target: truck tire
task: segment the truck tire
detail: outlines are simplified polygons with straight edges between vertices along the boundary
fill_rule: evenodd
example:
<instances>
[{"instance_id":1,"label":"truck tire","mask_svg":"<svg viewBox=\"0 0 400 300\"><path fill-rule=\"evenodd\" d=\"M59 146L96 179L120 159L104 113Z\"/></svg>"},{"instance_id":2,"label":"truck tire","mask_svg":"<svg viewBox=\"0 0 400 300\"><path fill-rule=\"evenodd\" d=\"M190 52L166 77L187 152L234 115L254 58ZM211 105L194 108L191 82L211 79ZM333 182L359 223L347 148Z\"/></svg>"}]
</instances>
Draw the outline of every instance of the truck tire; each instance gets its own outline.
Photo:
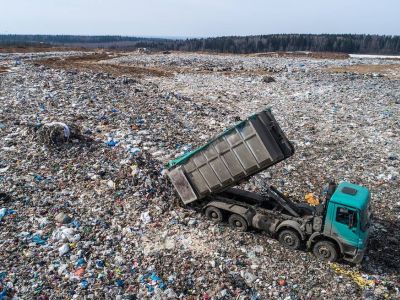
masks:
<instances>
[{"instance_id":1,"label":"truck tire","mask_svg":"<svg viewBox=\"0 0 400 300\"><path fill-rule=\"evenodd\" d=\"M299 235L293 230L289 229L285 229L280 232L278 236L278 239L281 244L287 248L294 250L296 250L300 248L301 242Z\"/></svg>"},{"instance_id":2,"label":"truck tire","mask_svg":"<svg viewBox=\"0 0 400 300\"><path fill-rule=\"evenodd\" d=\"M221 210L213 206L210 206L206 208L205 213L206 217L216 223L221 222L222 222L223 218L223 216Z\"/></svg>"},{"instance_id":3,"label":"truck tire","mask_svg":"<svg viewBox=\"0 0 400 300\"><path fill-rule=\"evenodd\" d=\"M235 229L242 232L247 231L248 227L248 225L245 219L239 215L235 214L232 214L229 218L228 223L229 221L230 226L231 226Z\"/></svg>"},{"instance_id":4,"label":"truck tire","mask_svg":"<svg viewBox=\"0 0 400 300\"><path fill-rule=\"evenodd\" d=\"M326 261L332 261L330 262L336 261L338 257L338 253L336 247L333 242L328 241L324 240L316 243L313 247L313 253L318 259Z\"/></svg>"}]
</instances>

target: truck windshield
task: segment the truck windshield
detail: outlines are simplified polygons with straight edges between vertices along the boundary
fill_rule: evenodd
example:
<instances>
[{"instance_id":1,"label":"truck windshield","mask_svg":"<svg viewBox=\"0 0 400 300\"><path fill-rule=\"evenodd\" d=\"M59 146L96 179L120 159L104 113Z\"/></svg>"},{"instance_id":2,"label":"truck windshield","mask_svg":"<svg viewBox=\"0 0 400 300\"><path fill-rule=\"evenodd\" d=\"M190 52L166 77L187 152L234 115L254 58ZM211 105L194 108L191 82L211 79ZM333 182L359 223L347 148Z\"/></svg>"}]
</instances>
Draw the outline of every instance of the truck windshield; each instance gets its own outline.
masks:
<instances>
[{"instance_id":1,"label":"truck windshield","mask_svg":"<svg viewBox=\"0 0 400 300\"><path fill-rule=\"evenodd\" d=\"M353 227L358 227L357 224L357 219L358 221L357 215L357 211L355 210L349 209L345 207L338 207L337 210L336 217L336 221L340 223L344 224L350 227L351 221L353 225Z\"/></svg>"},{"instance_id":2,"label":"truck windshield","mask_svg":"<svg viewBox=\"0 0 400 300\"><path fill-rule=\"evenodd\" d=\"M366 231L368 229L370 222L370 207L368 206L365 210L361 212L361 229L362 231Z\"/></svg>"}]
</instances>

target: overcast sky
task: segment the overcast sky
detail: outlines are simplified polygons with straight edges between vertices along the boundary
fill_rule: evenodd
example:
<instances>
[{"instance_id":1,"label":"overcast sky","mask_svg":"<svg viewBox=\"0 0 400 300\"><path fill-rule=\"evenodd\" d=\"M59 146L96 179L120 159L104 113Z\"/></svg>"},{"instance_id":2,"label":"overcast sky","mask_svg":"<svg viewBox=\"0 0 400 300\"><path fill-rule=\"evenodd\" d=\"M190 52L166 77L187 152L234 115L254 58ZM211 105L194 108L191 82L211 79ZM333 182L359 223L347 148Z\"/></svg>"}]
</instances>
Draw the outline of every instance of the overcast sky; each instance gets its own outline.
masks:
<instances>
[{"instance_id":1,"label":"overcast sky","mask_svg":"<svg viewBox=\"0 0 400 300\"><path fill-rule=\"evenodd\" d=\"M196 37L230 35L252 35L276 33L362 33L400 35L400 0L262 0L111 0L0 0L0 33L37 34L60 34L107 35Z\"/></svg>"}]
</instances>

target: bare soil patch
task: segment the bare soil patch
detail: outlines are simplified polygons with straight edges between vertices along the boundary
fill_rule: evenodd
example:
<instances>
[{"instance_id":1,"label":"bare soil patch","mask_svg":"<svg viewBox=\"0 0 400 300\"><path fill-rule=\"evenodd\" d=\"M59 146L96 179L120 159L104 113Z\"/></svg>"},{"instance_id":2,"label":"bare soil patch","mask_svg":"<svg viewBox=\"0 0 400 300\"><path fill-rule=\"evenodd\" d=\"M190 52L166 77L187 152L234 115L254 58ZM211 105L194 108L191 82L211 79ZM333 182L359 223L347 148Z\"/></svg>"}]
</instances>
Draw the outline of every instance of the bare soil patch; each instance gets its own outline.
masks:
<instances>
[{"instance_id":1,"label":"bare soil patch","mask_svg":"<svg viewBox=\"0 0 400 300\"><path fill-rule=\"evenodd\" d=\"M0 53L27 53L48 52L55 52L76 51L91 51L93 50L76 47L71 47L51 46L47 45L45 46L35 45L29 46L25 45L21 46L11 45L13 46L4 45L0 45Z\"/></svg>"},{"instance_id":2,"label":"bare soil patch","mask_svg":"<svg viewBox=\"0 0 400 300\"><path fill-rule=\"evenodd\" d=\"M229 67L227 68L208 68L204 67L197 69L190 67L181 67L161 65L151 66L138 66L112 63L108 63L106 60L119 57L126 55L124 52L117 51L112 53L100 52L75 56L51 58L43 59L35 61L36 64L42 65L56 69L62 69L86 71L103 72L112 74L116 76L127 75L125 76L133 75L136 77L150 76L161 77L171 77L175 74L194 73L204 74L215 73L219 73L228 76L239 75L261 75L259 76L269 75L280 71L273 72L270 70L261 69L245 70L246 69L235 70Z\"/></svg>"},{"instance_id":3,"label":"bare soil patch","mask_svg":"<svg viewBox=\"0 0 400 300\"><path fill-rule=\"evenodd\" d=\"M51 58L38 60L34 63L56 69L62 69L84 71L89 71L109 73L116 76L127 75L134 75L135 77L150 76L165 77L172 76L172 73L161 69L144 67L126 66L114 64L100 63L98 62L117 57L117 56L122 54L106 53L97 53L85 55L73 56L65 58Z\"/></svg>"},{"instance_id":4,"label":"bare soil patch","mask_svg":"<svg viewBox=\"0 0 400 300\"><path fill-rule=\"evenodd\" d=\"M0 66L0 73L3 73L8 72L9 68L4 66Z\"/></svg>"}]
</instances>

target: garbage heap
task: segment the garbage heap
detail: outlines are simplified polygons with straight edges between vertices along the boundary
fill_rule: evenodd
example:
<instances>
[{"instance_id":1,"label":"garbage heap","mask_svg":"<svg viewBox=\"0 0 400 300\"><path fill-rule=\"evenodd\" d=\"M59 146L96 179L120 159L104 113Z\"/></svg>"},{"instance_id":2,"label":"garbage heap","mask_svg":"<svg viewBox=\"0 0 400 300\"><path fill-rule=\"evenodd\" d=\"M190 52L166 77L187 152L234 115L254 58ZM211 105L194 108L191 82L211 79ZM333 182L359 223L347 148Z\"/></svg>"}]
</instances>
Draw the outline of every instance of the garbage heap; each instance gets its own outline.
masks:
<instances>
[{"instance_id":1,"label":"garbage heap","mask_svg":"<svg viewBox=\"0 0 400 300\"><path fill-rule=\"evenodd\" d=\"M375 299L399 297L398 267L400 232L398 216L399 106L395 103L398 80L353 74L332 74L321 69L334 65L352 65L359 60L323 60L189 54L156 54L136 53L111 62L137 65L143 68L182 68L172 77L154 77L117 76L109 73L50 68L35 63L36 59L49 57L66 59L76 53L0 54L0 61L11 70L0 75L0 299L22 298L37 299L103 299L263 299L362 298ZM241 187L251 190L260 190L266 185L273 184L299 202L309 192L319 195L328 178L349 180L368 186L373 194L374 225L369 250L361 266L334 266L317 261L309 252L286 250L273 239L260 232L238 233L223 224L212 224L199 212L182 206L166 177L164 163L198 146L230 124L270 105L284 130L297 148L294 157L256 176ZM274 80L265 81L266 72L273 73ZM13 63L17 58L20 62L17 67Z\"/></svg>"}]
</instances>

